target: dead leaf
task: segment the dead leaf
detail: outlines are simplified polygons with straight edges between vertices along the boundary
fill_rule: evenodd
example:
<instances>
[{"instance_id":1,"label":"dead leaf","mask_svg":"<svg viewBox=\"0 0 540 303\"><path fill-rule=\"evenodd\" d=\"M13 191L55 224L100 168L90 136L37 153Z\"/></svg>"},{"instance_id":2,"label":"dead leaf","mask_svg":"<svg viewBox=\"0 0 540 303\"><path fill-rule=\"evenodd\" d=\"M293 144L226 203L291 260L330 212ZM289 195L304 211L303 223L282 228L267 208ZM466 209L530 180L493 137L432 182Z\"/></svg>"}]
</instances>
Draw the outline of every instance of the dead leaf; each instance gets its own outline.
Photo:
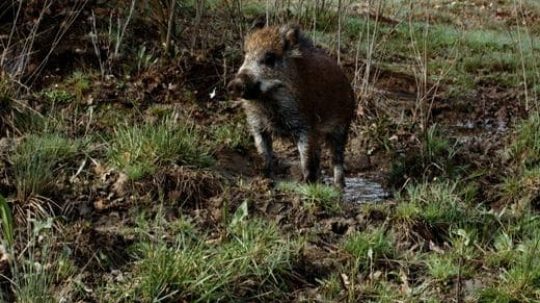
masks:
<instances>
[{"instance_id":1,"label":"dead leaf","mask_svg":"<svg viewBox=\"0 0 540 303\"><path fill-rule=\"evenodd\" d=\"M340 276L343 286L343 287L348 289L350 286L351 285L350 280L348 276L346 274L342 273Z\"/></svg>"},{"instance_id":2,"label":"dead leaf","mask_svg":"<svg viewBox=\"0 0 540 303\"><path fill-rule=\"evenodd\" d=\"M107 209L107 204L103 199L99 199L95 201L94 201L93 205L96 210L101 211Z\"/></svg>"},{"instance_id":3,"label":"dead leaf","mask_svg":"<svg viewBox=\"0 0 540 303\"><path fill-rule=\"evenodd\" d=\"M126 186L128 183L129 179L127 175L123 173L120 173L117 179L113 185L112 188L113 192L118 196L123 196L127 194Z\"/></svg>"}]
</instances>

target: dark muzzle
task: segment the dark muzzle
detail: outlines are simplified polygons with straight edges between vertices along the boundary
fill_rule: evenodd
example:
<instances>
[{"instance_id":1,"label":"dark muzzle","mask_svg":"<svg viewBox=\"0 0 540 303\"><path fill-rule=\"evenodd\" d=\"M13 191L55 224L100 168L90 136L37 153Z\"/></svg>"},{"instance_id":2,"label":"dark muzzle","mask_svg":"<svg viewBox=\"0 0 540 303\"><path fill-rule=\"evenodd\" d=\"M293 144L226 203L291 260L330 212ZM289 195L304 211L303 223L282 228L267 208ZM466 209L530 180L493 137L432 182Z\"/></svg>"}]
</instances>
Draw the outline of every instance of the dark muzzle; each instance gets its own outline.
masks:
<instances>
[{"instance_id":1,"label":"dark muzzle","mask_svg":"<svg viewBox=\"0 0 540 303\"><path fill-rule=\"evenodd\" d=\"M238 74L234 79L229 82L227 86L227 90L230 96L234 98L256 99L261 95L260 83L253 80L249 75L245 74Z\"/></svg>"}]
</instances>

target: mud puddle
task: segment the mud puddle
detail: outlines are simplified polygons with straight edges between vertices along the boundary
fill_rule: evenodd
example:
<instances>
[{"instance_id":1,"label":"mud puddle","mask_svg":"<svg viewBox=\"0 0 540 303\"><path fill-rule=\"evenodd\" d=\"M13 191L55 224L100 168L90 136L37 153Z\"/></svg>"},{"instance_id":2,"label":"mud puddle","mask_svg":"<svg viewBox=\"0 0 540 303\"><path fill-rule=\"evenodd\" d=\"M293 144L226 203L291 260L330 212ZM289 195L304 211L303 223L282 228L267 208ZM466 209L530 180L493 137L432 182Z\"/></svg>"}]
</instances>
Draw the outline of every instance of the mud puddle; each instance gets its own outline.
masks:
<instances>
[{"instance_id":1,"label":"mud puddle","mask_svg":"<svg viewBox=\"0 0 540 303\"><path fill-rule=\"evenodd\" d=\"M374 180L361 176L350 176L345 178L346 186L342 197L344 202L353 203L364 203L381 202L385 200L389 197L389 193L383 188L381 184ZM332 177L324 177L325 183L332 184Z\"/></svg>"}]
</instances>

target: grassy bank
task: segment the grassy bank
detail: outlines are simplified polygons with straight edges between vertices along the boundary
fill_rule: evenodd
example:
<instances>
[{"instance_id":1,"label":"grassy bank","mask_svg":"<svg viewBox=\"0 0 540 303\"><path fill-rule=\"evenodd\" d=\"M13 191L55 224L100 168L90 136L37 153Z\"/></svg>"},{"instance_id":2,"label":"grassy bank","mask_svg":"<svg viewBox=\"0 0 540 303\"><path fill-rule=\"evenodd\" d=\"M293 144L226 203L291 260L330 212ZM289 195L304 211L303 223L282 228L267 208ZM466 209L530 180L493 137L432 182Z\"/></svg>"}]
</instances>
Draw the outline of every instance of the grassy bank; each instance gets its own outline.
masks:
<instances>
[{"instance_id":1,"label":"grassy bank","mask_svg":"<svg viewBox=\"0 0 540 303\"><path fill-rule=\"evenodd\" d=\"M43 5L12 1L0 7L0 26L4 48L0 53L0 302L536 302L540 301L539 211L540 167L540 119L538 115L540 28L540 7L533 1L464 2L422 1L374 1L371 5L358 1L176 1L173 9L168 1L117 1L103 4L48 1ZM383 184L390 196L383 201L357 204L345 202L339 191L322 183L311 185L296 182L297 151L289 141L277 140L276 183L260 177L261 163L247 129L241 106L225 96L224 87L242 61L241 39L257 16L268 16L270 23L299 22L308 35L341 63L355 89L359 104L346 153L348 177L365 176Z\"/></svg>"}]
</instances>

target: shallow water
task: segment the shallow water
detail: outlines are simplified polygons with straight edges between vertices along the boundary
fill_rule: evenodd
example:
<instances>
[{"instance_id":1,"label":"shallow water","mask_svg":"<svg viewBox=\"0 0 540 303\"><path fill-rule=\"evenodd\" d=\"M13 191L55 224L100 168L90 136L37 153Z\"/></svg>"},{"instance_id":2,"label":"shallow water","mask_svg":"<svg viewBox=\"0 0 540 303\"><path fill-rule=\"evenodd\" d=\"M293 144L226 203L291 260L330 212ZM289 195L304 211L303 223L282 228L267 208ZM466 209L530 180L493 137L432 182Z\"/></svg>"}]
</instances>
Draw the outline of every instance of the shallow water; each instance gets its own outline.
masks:
<instances>
[{"instance_id":1,"label":"shallow water","mask_svg":"<svg viewBox=\"0 0 540 303\"><path fill-rule=\"evenodd\" d=\"M345 180L346 186L344 190L343 197L343 201L351 203L359 203L380 202L385 200L389 197L389 193L382 187L382 185L374 180L371 180L364 177L357 176L355 177L346 177ZM329 177L325 177L324 179L326 183L331 183L333 178Z\"/></svg>"}]
</instances>

